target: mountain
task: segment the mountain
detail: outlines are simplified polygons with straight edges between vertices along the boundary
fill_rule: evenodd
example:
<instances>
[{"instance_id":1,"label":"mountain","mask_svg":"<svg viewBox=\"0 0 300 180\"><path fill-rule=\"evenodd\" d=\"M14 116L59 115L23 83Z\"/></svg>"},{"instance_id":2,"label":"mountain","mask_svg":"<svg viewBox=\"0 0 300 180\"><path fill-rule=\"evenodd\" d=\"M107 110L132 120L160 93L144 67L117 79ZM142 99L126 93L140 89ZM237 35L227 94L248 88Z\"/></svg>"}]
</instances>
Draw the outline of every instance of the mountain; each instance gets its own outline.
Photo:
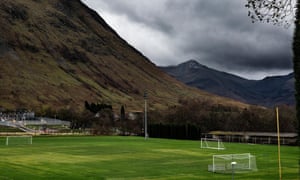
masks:
<instances>
[{"instance_id":1,"label":"mountain","mask_svg":"<svg viewBox=\"0 0 300 180\"><path fill-rule=\"evenodd\" d=\"M265 106L270 107L281 104L295 105L294 92L295 94L294 81L294 73L284 76L279 76L267 77L261 80L250 80L242 78L241 77L224 72L218 71L207 67L201 64L194 60L191 60L176 66L161 67L161 69L177 79L182 82L190 86L198 88L218 95L235 99L246 103Z\"/></svg>"},{"instance_id":2,"label":"mountain","mask_svg":"<svg viewBox=\"0 0 300 180\"><path fill-rule=\"evenodd\" d=\"M245 106L245 104L228 99L219 97L187 86L171 77L162 71L141 53L124 40L96 13L79 0L1 0L0 6L0 107L8 109L22 108L33 109L41 109L49 107L53 109L67 108L82 109L85 101L92 102L102 102L111 104L115 108L119 108L124 104L127 109L142 110L144 92L148 91L149 106L153 109L166 107L177 104L179 98L194 97L205 97L217 103Z\"/></svg>"}]
</instances>

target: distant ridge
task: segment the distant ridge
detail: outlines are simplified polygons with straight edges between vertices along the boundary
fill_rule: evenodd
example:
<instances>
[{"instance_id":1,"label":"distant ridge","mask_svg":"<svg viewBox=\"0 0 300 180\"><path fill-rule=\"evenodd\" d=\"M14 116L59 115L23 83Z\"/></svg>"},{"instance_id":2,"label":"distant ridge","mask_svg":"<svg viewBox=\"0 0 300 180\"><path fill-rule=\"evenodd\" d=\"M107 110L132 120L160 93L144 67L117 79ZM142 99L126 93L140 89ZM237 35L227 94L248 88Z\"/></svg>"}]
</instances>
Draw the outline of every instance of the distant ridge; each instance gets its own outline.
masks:
<instances>
[{"instance_id":1,"label":"distant ridge","mask_svg":"<svg viewBox=\"0 0 300 180\"><path fill-rule=\"evenodd\" d=\"M265 106L270 107L281 104L291 105L295 105L295 99L294 95L295 91L294 84L294 75L293 73L283 76L275 76L267 77L261 80L248 80L238 76L228 73L219 71L200 64L195 60L190 60L175 66L160 67L161 69L177 79L182 82L190 86L198 88L218 95L235 99L246 103Z\"/></svg>"}]
</instances>

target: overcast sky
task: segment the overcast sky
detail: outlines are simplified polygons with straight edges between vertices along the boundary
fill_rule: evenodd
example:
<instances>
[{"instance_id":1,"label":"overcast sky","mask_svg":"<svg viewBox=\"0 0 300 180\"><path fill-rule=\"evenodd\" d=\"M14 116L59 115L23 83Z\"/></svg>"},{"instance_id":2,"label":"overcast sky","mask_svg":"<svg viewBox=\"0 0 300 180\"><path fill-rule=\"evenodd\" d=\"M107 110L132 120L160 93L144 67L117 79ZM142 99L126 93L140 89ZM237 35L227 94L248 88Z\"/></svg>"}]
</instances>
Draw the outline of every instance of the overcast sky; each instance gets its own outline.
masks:
<instances>
[{"instance_id":1,"label":"overcast sky","mask_svg":"<svg viewBox=\"0 0 300 180\"><path fill-rule=\"evenodd\" d=\"M81 0L97 12L119 35L149 58L152 62L159 66L176 65L193 58L202 64L215 69L232 73L250 79L261 79L266 76L286 74L292 71L292 40L294 27L286 28L269 24L259 23L252 23L248 16L248 11L245 5L247 0Z\"/></svg>"}]
</instances>

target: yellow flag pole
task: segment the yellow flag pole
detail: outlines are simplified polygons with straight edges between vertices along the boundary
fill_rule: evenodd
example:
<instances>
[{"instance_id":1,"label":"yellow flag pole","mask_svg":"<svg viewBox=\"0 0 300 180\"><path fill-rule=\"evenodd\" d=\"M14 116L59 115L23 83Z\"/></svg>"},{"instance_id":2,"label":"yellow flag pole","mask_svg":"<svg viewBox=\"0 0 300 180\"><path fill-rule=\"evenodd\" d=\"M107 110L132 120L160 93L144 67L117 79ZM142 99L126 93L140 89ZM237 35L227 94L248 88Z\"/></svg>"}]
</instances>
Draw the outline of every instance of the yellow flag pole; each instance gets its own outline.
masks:
<instances>
[{"instance_id":1,"label":"yellow flag pole","mask_svg":"<svg viewBox=\"0 0 300 180\"><path fill-rule=\"evenodd\" d=\"M278 157L279 173L279 179L281 180L282 178L281 169L281 165L280 150L280 136L279 121L279 116L278 107L276 107L276 112L277 128L277 133L278 139L277 137L278 141Z\"/></svg>"}]
</instances>

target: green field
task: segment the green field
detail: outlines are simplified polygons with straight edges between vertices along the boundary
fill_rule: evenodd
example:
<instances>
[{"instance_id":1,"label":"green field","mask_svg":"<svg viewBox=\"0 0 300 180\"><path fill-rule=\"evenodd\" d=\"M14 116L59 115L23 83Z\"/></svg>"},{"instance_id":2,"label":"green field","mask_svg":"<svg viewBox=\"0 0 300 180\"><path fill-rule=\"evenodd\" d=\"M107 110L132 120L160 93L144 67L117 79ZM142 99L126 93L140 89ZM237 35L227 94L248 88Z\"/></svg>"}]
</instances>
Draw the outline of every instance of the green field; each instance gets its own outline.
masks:
<instances>
[{"instance_id":1,"label":"green field","mask_svg":"<svg viewBox=\"0 0 300 180\"><path fill-rule=\"evenodd\" d=\"M251 180L266 179L274 180L278 178L277 146L271 145L256 145L233 143L224 143L226 150L201 149L199 141L178 140L156 139L152 138L145 140L141 137L98 136L88 136L84 137L33 137L33 145L16 145L6 146L4 137L0 137L0 179L56 179L130 179L159 179L163 180L168 179L231 179L231 174L221 174L208 172L207 168L212 162L212 154L250 153L256 156L256 160L258 171L247 173L243 173L235 174L235 179L247 179ZM299 151L298 147L281 146L282 179L293 180L299 179Z\"/></svg>"}]
</instances>

